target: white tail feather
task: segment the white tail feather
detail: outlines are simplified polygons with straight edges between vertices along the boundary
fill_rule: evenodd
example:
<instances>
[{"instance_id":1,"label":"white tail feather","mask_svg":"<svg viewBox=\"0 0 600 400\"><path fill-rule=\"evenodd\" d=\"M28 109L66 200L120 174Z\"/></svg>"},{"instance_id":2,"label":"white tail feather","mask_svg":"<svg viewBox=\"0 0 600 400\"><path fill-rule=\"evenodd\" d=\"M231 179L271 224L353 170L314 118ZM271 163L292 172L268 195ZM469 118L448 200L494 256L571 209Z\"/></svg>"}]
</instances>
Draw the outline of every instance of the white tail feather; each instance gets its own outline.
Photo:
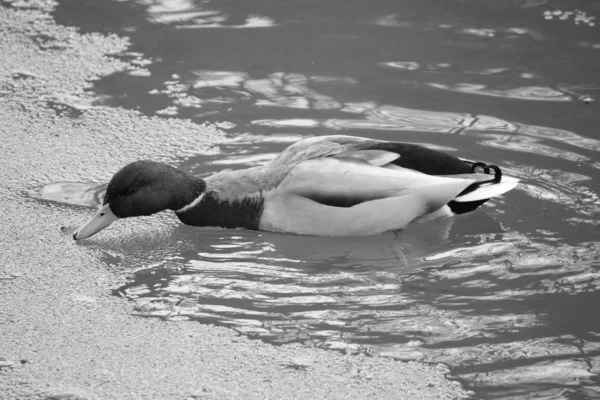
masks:
<instances>
[{"instance_id":1,"label":"white tail feather","mask_svg":"<svg viewBox=\"0 0 600 400\"><path fill-rule=\"evenodd\" d=\"M487 199L501 195L513 189L518 185L519 181L518 179L506 176L502 176L500 183L491 183L483 184L475 190L459 197L455 198L454 201L459 202L469 202Z\"/></svg>"}]
</instances>

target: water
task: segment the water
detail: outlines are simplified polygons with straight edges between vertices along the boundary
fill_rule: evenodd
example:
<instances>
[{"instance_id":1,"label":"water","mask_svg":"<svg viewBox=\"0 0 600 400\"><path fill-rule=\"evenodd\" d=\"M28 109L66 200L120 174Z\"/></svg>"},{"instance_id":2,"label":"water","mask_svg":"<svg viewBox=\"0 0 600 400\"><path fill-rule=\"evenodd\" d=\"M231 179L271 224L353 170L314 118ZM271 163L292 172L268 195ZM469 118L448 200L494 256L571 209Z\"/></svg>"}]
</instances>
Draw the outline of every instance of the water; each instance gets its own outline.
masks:
<instances>
[{"instance_id":1,"label":"water","mask_svg":"<svg viewBox=\"0 0 600 400\"><path fill-rule=\"evenodd\" d=\"M244 334L277 344L292 342L400 359L447 363L458 378L481 398L598 398L600 394L600 322L596 308L600 301L600 243L598 234L600 163L599 102L600 2L594 1L509 0L403 1L241 1L143 0L135 1L63 0L54 15L59 23L78 26L83 30L128 35L132 41L131 53L122 56L135 62L136 67L101 79L94 86L98 104L135 108L147 114L219 124L233 140L211 156L181 157L179 168L202 175L226 168L238 168L264 162L293 141L312 135L340 133L420 143L502 166L505 173L522 178L519 188L459 218L414 225L405 231L364 238L317 238L259 232L196 229L176 224L168 215L155 217L167 229L155 236L110 238L110 229L87 244L104 251L108 267L136 271L115 293L133 300L136 315L223 324ZM77 196L77 184L62 193L60 184L52 197L68 204ZM85 205L96 201L103 187L80 186Z\"/></svg>"}]
</instances>

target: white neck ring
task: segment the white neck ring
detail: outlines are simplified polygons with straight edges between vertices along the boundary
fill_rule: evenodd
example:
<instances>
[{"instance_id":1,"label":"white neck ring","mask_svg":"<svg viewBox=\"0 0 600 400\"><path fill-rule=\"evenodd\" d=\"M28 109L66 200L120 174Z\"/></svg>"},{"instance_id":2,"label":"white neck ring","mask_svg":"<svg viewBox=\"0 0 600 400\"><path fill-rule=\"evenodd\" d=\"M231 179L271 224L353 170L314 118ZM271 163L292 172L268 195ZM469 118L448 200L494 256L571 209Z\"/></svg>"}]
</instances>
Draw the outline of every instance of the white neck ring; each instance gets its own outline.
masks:
<instances>
[{"instance_id":1,"label":"white neck ring","mask_svg":"<svg viewBox=\"0 0 600 400\"><path fill-rule=\"evenodd\" d=\"M177 210L175 210L175 213L182 213L187 211L191 209L197 205L201 202L205 194L205 192L201 194L189 204Z\"/></svg>"}]
</instances>

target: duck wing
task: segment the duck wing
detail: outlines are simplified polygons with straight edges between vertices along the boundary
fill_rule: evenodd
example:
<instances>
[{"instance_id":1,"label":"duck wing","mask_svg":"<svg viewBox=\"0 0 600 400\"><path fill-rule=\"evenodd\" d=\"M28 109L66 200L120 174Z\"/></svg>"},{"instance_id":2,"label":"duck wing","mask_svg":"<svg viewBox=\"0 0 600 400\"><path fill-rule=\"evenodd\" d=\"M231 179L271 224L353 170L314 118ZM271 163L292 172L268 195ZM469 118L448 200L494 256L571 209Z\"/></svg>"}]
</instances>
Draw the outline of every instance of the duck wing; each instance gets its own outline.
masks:
<instances>
[{"instance_id":1,"label":"duck wing","mask_svg":"<svg viewBox=\"0 0 600 400\"><path fill-rule=\"evenodd\" d=\"M271 162L271 181L269 186L277 186L298 163L321 158L332 158L362 161L374 166L397 170L408 169L429 175L471 179L477 182L467 189L455 200L459 202L481 201L498 196L516 187L520 180L501 174L499 179L490 179L490 175L474 173L474 164L484 165L486 164L461 159L445 152L410 143L393 142L364 138L342 135L331 135L302 140L289 147Z\"/></svg>"},{"instance_id":2,"label":"duck wing","mask_svg":"<svg viewBox=\"0 0 600 400\"><path fill-rule=\"evenodd\" d=\"M443 175L466 174L471 172L470 164L450 154L415 144L385 141L344 135L330 135L302 140L288 147L269 163L269 172L282 178L299 162L324 157L351 158L364 161L372 165L392 167L396 166L410 169L431 175Z\"/></svg>"},{"instance_id":3,"label":"duck wing","mask_svg":"<svg viewBox=\"0 0 600 400\"><path fill-rule=\"evenodd\" d=\"M296 164L274 190L280 194L291 194L301 196L324 205L340 207L351 207L369 201L391 197L396 197L414 193L433 211L452 200L476 180L463 178L458 179L424 174L410 169L401 167L387 168L391 155L370 150L364 151L347 151L331 156L307 160Z\"/></svg>"},{"instance_id":4,"label":"duck wing","mask_svg":"<svg viewBox=\"0 0 600 400\"><path fill-rule=\"evenodd\" d=\"M283 193L297 194L325 204L341 206L351 206L369 200L387 197L432 187L463 187L457 194L450 190L453 196L449 201L468 185L477 180L443 178L438 175L464 174L470 172L470 167L460 159L442 152L417 145L391 142L340 135L311 138L299 141L286 149L266 166L264 173L266 182L263 187L266 191L274 189Z\"/></svg>"}]
</instances>

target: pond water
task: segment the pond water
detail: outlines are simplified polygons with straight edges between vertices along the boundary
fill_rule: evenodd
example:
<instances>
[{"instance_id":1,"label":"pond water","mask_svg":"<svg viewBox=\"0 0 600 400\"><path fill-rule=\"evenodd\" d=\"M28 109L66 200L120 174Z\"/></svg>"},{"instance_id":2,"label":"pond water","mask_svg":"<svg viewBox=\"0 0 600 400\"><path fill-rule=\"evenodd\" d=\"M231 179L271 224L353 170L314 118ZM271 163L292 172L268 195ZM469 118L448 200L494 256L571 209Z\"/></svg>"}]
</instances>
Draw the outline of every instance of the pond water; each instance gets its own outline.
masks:
<instances>
[{"instance_id":1,"label":"pond water","mask_svg":"<svg viewBox=\"0 0 600 400\"><path fill-rule=\"evenodd\" d=\"M104 250L108 265L125 264L135 273L114 293L132 299L136 315L219 324L274 344L294 342L399 359L446 363L465 386L483 398L600 398L600 287L600 199L600 101L595 101L600 93L600 1L505 0L327 0L136 0L63 0L54 14L59 23L80 27L83 32L113 33L131 37L131 52L123 56L136 67L98 80L93 88L98 104L138 109L145 114L219 124L232 139L212 155L181 157L179 168L202 175L264 162L290 143L304 137L338 133L427 144L466 157L500 165L505 173L522 178L522 184L515 190L462 217L413 225L405 231L364 238L321 238L246 231L194 229L160 216L161 223L173 225L163 243L152 247L132 238L117 242L88 244ZM92 204L102 189L83 185L80 190Z\"/></svg>"}]
</instances>

